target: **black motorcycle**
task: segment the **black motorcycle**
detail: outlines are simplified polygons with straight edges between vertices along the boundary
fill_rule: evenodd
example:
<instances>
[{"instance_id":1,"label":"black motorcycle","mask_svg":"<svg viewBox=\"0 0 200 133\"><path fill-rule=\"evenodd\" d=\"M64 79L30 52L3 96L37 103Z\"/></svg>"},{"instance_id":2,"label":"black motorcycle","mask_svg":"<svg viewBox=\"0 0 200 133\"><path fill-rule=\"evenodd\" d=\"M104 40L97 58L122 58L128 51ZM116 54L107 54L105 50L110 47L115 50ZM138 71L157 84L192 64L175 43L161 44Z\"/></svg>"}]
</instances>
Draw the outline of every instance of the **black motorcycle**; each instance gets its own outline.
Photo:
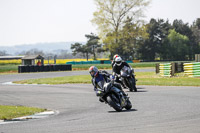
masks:
<instances>
[{"instance_id":1,"label":"black motorcycle","mask_svg":"<svg viewBox=\"0 0 200 133\"><path fill-rule=\"evenodd\" d=\"M129 99L129 97L125 96L121 90L115 86L113 82L108 82L110 83L104 83L103 87L102 94L100 97L100 99L104 101L106 103L107 103L117 111L120 112L124 108L128 110L132 108L132 105Z\"/></svg>"},{"instance_id":2,"label":"black motorcycle","mask_svg":"<svg viewBox=\"0 0 200 133\"><path fill-rule=\"evenodd\" d=\"M125 66L121 69L120 74L120 79L118 80L121 80L124 85L129 88L130 91L134 91L133 90L136 92L137 92L136 83L136 81L134 73L132 68Z\"/></svg>"}]
</instances>

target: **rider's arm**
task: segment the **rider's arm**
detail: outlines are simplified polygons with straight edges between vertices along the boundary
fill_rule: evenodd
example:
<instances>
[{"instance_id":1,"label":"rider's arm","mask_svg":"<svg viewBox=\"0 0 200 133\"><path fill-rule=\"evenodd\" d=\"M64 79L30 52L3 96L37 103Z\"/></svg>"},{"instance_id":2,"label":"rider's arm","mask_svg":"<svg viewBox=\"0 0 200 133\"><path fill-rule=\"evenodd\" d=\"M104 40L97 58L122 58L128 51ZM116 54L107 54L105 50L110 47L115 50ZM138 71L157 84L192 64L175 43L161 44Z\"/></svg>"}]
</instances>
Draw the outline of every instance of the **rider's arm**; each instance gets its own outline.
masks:
<instances>
[{"instance_id":1,"label":"rider's arm","mask_svg":"<svg viewBox=\"0 0 200 133\"><path fill-rule=\"evenodd\" d=\"M91 81L94 87L94 90L95 92L97 88L95 83L95 79L93 77Z\"/></svg>"},{"instance_id":2,"label":"rider's arm","mask_svg":"<svg viewBox=\"0 0 200 133\"><path fill-rule=\"evenodd\" d=\"M134 74L134 70L128 63L124 62L124 66L125 66L129 67L132 71Z\"/></svg>"},{"instance_id":3,"label":"rider's arm","mask_svg":"<svg viewBox=\"0 0 200 133\"><path fill-rule=\"evenodd\" d=\"M113 74L115 77L116 73L116 65L114 63L113 67L112 71L113 69Z\"/></svg>"},{"instance_id":4,"label":"rider's arm","mask_svg":"<svg viewBox=\"0 0 200 133\"><path fill-rule=\"evenodd\" d=\"M112 67L112 69L115 63L114 59L111 64Z\"/></svg>"},{"instance_id":5,"label":"rider's arm","mask_svg":"<svg viewBox=\"0 0 200 133\"><path fill-rule=\"evenodd\" d=\"M132 67L128 64L128 63L124 61L123 63L125 67L126 66L130 68Z\"/></svg>"},{"instance_id":6,"label":"rider's arm","mask_svg":"<svg viewBox=\"0 0 200 133\"><path fill-rule=\"evenodd\" d=\"M115 77L119 77L121 75L117 73L117 68L116 63L113 68L113 74Z\"/></svg>"},{"instance_id":7,"label":"rider's arm","mask_svg":"<svg viewBox=\"0 0 200 133\"><path fill-rule=\"evenodd\" d=\"M102 94L102 90L98 89L97 84L95 81L94 77L92 80L92 83L94 87L94 89L96 96L100 96Z\"/></svg>"}]
</instances>

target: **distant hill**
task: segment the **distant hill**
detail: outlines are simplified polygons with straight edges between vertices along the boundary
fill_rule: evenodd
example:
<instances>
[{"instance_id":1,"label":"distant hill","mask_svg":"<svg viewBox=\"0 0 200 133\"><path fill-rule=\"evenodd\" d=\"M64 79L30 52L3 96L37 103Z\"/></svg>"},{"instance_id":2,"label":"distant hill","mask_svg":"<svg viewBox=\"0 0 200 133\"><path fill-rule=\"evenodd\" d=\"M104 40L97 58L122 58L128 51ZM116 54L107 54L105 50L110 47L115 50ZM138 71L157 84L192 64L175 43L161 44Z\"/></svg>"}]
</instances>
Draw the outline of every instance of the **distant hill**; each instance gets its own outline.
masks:
<instances>
[{"instance_id":1,"label":"distant hill","mask_svg":"<svg viewBox=\"0 0 200 133\"><path fill-rule=\"evenodd\" d=\"M71 52L71 48L70 50L71 44L76 43L74 42L53 42L51 43L42 43L30 44L26 44L11 46L0 46L0 50L2 51L5 50L7 54L14 55L16 55L23 51L28 51L32 49L36 49L41 50L45 53L48 52L48 53L52 52L53 53L57 52L61 50L69 50L67 51ZM78 43L83 43L84 45L84 42L80 42Z\"/></svg>"}]
</instances>

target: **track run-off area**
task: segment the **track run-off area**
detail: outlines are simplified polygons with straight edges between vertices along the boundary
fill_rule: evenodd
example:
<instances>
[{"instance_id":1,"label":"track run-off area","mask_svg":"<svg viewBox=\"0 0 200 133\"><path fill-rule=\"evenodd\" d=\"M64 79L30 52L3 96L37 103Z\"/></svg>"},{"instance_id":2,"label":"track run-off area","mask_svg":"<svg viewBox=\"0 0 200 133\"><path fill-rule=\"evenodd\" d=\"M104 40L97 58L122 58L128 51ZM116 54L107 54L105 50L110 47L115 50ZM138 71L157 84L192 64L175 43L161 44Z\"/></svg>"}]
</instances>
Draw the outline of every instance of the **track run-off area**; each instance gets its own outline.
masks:
<instances>
[{"instance_id":1,"label":"track run-off area","mask_svg":"<svg viewBox=\"0 0 200 133\"><path fill-rule=\"evenodd\" d=\"M200 133L200 87L186 87L164 86L137 86L139 92L129 92L126 88L125 91L129 97L134 107L128 111L117 112L106 104L100 102L94 93L92 84L73 84L51 85L23 85L9 84L10 82L19 80L30 79L56 77L79 75L85 75L89 74L88 71L71 71L67 72L58 72L36 73L32 73L0 75L0 105L9 105L24 106L44 108L50 110L56 111L60 113L41 119L35 119L24 121L5 124L0 124L0 133L100 133L104 132L113 133L164 133L162 132L171 133ZM135 69L135 71L154 71L154 69Z\"/></svg>"}]
</instances>

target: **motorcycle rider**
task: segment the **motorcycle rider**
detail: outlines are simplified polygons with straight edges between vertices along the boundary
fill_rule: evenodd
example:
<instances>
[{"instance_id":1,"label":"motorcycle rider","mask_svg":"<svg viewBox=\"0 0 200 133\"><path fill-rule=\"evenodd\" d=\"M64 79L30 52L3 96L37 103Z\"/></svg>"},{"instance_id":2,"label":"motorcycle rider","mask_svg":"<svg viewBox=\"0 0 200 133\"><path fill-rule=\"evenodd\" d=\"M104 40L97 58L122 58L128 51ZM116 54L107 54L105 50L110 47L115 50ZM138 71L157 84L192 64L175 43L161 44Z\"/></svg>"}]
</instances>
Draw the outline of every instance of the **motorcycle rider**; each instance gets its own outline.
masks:
<instances>
[{"instance_id":1,"label":"motorcycle rider","mask_svg":"<svg viewBox=\"0 0 200 133\"><path fill-rule=\"evenodd\" d=\"M113 74L116 78L115 81L119 83L124 87L122 88L126 88L124 84L119 80L120 76L120 72L123 67L126 66L130 68L132 68L127 64L129 63L125 63L127 62L123 61L121 57L116 57L115 60L115 64L113 66Z\"/></svg>"},{"instance_id":2,"label":"motorcycle rider","mask_svg":"<svg viewBox=\"0 0 200 133\"><path fill-rule=\"evenodd\" d=\"M112 64L111 62L112 67L112 69L115 63L115 59L118 57L121 57L117 54L116 53L113 57L113 59Z\"/></svg>"},{"instance_id":3,"label":"motorcycle rider","mask_svg":"<svg viewBox=\"0 0 200 133\"><path fill-rule=\"evenodd\" d=\"M96 94L96 96L102 96L104 92L103 87L104 83L112 82L110 81L115 79L114 78L113 75L109 74L107 71L99 71L97 67L93 66L92 65L89 69L89 72L92 78L92 83L94 87L94 90ZM121 87L118 83L114 83L113 85L121 90L124 96L127 96L124 92ZM99 101L104 102L101 98L102 97L99 97Z\"/></svg>"}]
</instances>

